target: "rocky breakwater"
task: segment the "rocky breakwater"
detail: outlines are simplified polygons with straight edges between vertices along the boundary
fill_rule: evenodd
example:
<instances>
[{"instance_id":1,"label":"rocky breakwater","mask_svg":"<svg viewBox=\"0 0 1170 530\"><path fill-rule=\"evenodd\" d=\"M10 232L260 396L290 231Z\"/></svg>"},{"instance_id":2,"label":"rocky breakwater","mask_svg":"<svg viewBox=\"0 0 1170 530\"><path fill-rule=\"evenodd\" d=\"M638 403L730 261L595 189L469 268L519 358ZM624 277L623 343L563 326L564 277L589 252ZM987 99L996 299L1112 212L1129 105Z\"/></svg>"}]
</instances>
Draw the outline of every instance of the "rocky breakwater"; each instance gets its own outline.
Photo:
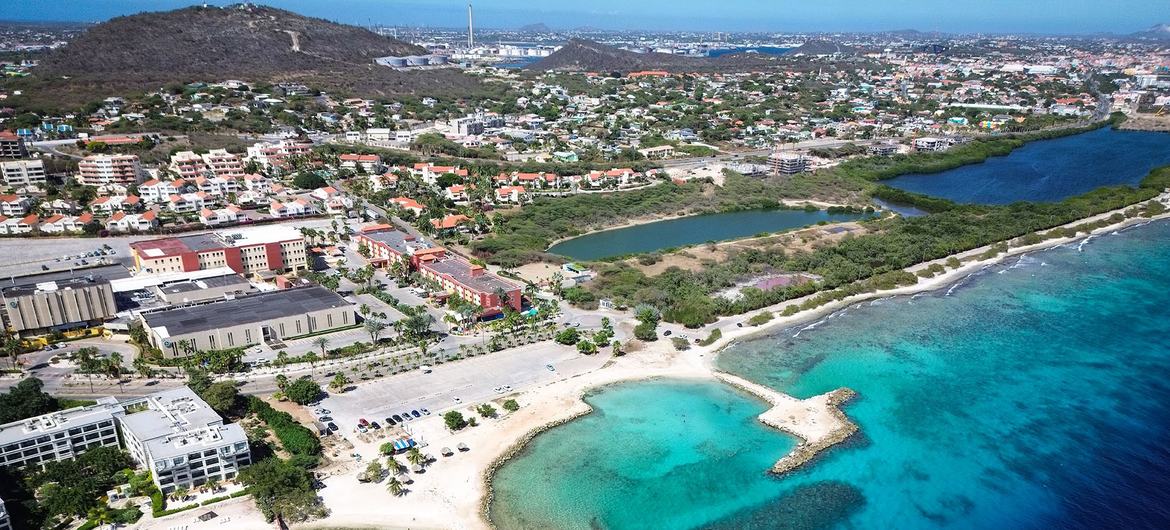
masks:
<instances>
[{"instance_id":1,"label":"rocky breakwater","mask_svg":"<svg viewBox=\"0 0 1170 530\"><path fill-rule=\"evenodd\" d=\"M787 395L727 373L716 372L714 376L725 383L757 396L771 404L771 408L757 417L762 423L798 437L801 441L793 450L775 463L770 472L779 475L787 473L803 465L825 450L847 439L859 429L838 407L857 395L849 388L842 388L803 400Z\"/></svg>"}]
</instances>

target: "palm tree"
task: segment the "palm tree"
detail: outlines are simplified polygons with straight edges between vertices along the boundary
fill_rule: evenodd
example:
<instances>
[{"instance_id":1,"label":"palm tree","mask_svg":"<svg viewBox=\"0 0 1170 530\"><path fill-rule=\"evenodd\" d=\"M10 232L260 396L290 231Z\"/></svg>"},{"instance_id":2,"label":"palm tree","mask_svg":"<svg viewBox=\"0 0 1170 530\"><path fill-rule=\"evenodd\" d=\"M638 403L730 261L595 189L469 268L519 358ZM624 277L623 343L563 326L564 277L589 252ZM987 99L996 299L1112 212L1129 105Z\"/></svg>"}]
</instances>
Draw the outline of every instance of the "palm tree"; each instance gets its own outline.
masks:
<instances>
[{"instance_id":1,"label":"palm tree","mask_svg":"<svg viewBox=\"0 0 1170 530\"><path fill-rule=\"evenodd\" d=\"M154 370L143 355L137 355L132 363L132 366L139 375L144 378L151 378L154 374Z\"/></svg>"},{"instance_id":2,"label":"palm tree","mask_svg":"<svg viewBox=\"0 0 1170 530\"><path fill-rule=\"evenodd\" d=\"M287 388L289 381L287 377L283 374L278 374L275 378L275 382L279 390L283 392Z\"/></svg>"},{"instance_id":3,"label":"palm tree","mask_svg":"<svg viewBox=\"0 0 1170 530\"><path fill-rule=\"evenodd\" d=\"M344 390L350 381L348 379L344 374L339 372L334 377L330 384L330 388L336 390Z\"/></svg>"},{"instance_id":4,"label":"palm tree","mask_svg":"<svg viewBox=\"0 0 1170 530\"><path fill-rule=\"evenodd\" d=\"M304 357L305 361L309 363L311 367L311 371L315 377L315 364L319 359L317 355L313 352L308 352Z\"/></svg>"},{"instance_id":5,"label":"palm tree","mask_svg":"<svg viewBox=\"0 0 1170 530\"><path fill-rule=\"evenodd\" d=\"M386 462L386 467L390 475L397 475L403 468L402 464L396 460L395 456L388 456Z\"/></svg>"},{"instance_id":6,"label":"palm tree","mask_svg":"<svg viewBox=\"0 0 1170 530\"><path fill-rule=\"evenodd\" d=\"M391 477L387 483L387 490L390 494L395 496L399 496L405 493L405 489L402 483L395 477Z\"/></svg>"},{"instance_id":7,"label":"palm tree","mask_svg":"<svg viewBox=\"0 0 1170 530\"><path fill-rule=\"evenodd\" d=\"M125 392L122 386L122 358L121 354L117 352L113 352L106 362L104 367L109 377L116 379L121 394Z\"/></svg>"},{"instance_id":8,"label":"palm tree","mask_svg":"<svg viewBox=\"0 0 1170 530\"><path fill-rule=\"evenodd\" d=\"M288 364L288 355L286 351L280 349L276 356L276 363L280 366L284 366Z\"/></svg>"},{"instance_id":9,"label":"palm tree","mask_svg":"<svg viewBox=\"0 0 1170 530\"><path fill-rule=\"evenodd\" d=\"M316 338L312 341L312 344L320 349L322 358L326 357L326 349L329 344L329 340L325 337L321 336Z\"/></svg>"},{"instance_id":10,"label":"palm tree","mask_svg":"<svg viewBox=\"0 0 1170 530\"><path fill-rule=\"evenodd\" d=\"M409 462L413 465L418 465L424 463L426 459L425 457L417 447L411 447L408 452L406 457Z\"/></svg>"},{"instance_id":11,"label":"palm tree","mask_svg":"<svg viewBox=\"0 0 1170 530\"><path fill-rule=\"evenodd\" d=\"M381 333L386 327L383 322L375 318L367 318L364 322L364 328L370 336L372 342L376 344L377 343Z\"/></svg>"},{"instance_id":12,"label":"palm tree","mask_svg":"<svg viewBox=\"0 0 1170 530\"><path fill-rule=\"evenodd\" d=\"M87 516L88 519L96 524L96 527L100 528L112 523L112 515L109 509L104 506L99 506L93 508L88 511Z\"/></svg>"}]
</instances>

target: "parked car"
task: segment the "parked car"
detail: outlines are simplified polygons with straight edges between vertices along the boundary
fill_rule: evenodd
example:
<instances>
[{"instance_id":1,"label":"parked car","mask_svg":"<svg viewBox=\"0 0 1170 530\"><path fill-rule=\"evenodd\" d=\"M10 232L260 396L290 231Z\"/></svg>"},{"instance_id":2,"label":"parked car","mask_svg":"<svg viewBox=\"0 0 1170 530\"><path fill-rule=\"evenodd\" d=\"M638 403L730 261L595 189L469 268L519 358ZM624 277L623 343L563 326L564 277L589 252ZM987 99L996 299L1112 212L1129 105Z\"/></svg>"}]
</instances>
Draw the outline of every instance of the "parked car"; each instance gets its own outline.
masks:
<instances>
[{"instance_id":1,"label":"parked car","mask_svg":"<svg viewBox=\"0 0 1170 530\"><path fill-rule=\"evenodd\" d=\"M359 421L359 425L362 426L367 426L370 424L369 423L366 419L362 418L360 418Z\"/></svg>"},{"instance_id":2,"label":"parked car","mask_svg":"<svg viewBox=\"0 0 1170 530\"><path fill-rule=\"evenodd\" d=\"M550 371L555 371L555 369L553 365L551 364L546 364L546 369Z\"/></svg>"},{"instance_id":3,"label":"parked car","mask_svg":"<svg viewBox=\"0 0 1170 530\"><path fill-rule=\"evenodd\" d=\"M372 429L376 430L380 430L381 428L380 424L379 424L375 421L370 423L369 427Z\"/></svg>"},{"instance_id":4,"label":"parked car","mask_svg":"<svg viewBox=\"0 0 1170 530\"><path fill-rule=\"evenodd\" d=\"M412 409L411 414L414 418L420 418L421 416L420 412L417 410L413 410Z\"/></svg>"},{"instance_id":5,"label":"parked car","mask_svg":"<svg viewBox=\"0 0 1170 530\"><path fill-rule=\"evenodd\" d=\"M420 408L419 410L421 411L423 415L429 415L432 413L426 408Z\"/></svg>"},{"instance_id":6,"label":"parked car","mask_svg":"<svg viewBox=\"0 0 1170 530\"><path fill-rule=\"evenodd\" d=\"M335 423L331 422L327 423L327 428L331 430L330 431L334 432L338 431L338 427Z\"/></svg>"},{"instance_id":7,"label":"parked car","mask_svg":"<svg viewBox=\"0 0 1170 530\"><path fill-rule=\"evenodd\" d=\"M397 414L395 414L390 417L396 422L400 422L403 421L401 417Z\"/></svg>"},{"instance_id":8,"label":"parked car","mask_svg":"<svg viewBox=\"0 0 1170 530\"><path fill-rule=\"evenodd\" d=\"M398 422L393 419L392 417L386 417L384 420L387 426L393 426L397 424Z\"/></svg>"}]
</instances>

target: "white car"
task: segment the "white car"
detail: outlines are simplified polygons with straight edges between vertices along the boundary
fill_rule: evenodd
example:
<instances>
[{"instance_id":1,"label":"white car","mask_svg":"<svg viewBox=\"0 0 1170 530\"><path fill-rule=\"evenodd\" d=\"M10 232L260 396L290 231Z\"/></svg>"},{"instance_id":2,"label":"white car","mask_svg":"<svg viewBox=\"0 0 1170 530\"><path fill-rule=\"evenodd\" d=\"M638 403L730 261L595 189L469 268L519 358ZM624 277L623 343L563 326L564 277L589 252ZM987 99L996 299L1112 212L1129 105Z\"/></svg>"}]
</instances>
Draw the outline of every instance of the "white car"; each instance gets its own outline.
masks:
<instances>
[{"instance_id":1,"label":"white car","mask_svg":"<svg viewBox=\"0 0 1170 530\"><path fill-rule=\"evenodd\" d=\"M461 404L462 402L461 398L457 397L454 397L454 402L457 404Z\"/></svg>"}]
</instances>

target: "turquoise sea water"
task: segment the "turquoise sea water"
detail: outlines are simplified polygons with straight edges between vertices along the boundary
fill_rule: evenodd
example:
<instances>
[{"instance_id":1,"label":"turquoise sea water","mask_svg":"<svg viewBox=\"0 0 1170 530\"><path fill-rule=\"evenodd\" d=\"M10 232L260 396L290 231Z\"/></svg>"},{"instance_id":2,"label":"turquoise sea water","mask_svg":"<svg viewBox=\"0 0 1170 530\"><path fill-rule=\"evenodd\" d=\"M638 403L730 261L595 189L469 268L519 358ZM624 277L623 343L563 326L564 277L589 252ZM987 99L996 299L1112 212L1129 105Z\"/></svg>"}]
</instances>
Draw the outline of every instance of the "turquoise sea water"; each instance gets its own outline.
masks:
<instances>
[{"instance_id":1,"label":"turquoise sea water","mask_svg":"<svg viewBox=\"0 0 1170 530\"><path fill-rule=\"evenodd\" d=\"M754 423L762 404L712 383L630 383L604 390L590 399L599 412L539 436L520 458L503 467L495 482L494 520L503 528L1170 528L1170 277L1170 223L1159 223L1089 240L1082 248L1064 247L1019 258L975 276L947 291L867 302L818 322L733 345L720 356L721 368L803 398L848 385L861 395L844 410L861 426L861 433L790 476L775 479L763 473L792 439Z\"/></svg>"}]
</instances>

